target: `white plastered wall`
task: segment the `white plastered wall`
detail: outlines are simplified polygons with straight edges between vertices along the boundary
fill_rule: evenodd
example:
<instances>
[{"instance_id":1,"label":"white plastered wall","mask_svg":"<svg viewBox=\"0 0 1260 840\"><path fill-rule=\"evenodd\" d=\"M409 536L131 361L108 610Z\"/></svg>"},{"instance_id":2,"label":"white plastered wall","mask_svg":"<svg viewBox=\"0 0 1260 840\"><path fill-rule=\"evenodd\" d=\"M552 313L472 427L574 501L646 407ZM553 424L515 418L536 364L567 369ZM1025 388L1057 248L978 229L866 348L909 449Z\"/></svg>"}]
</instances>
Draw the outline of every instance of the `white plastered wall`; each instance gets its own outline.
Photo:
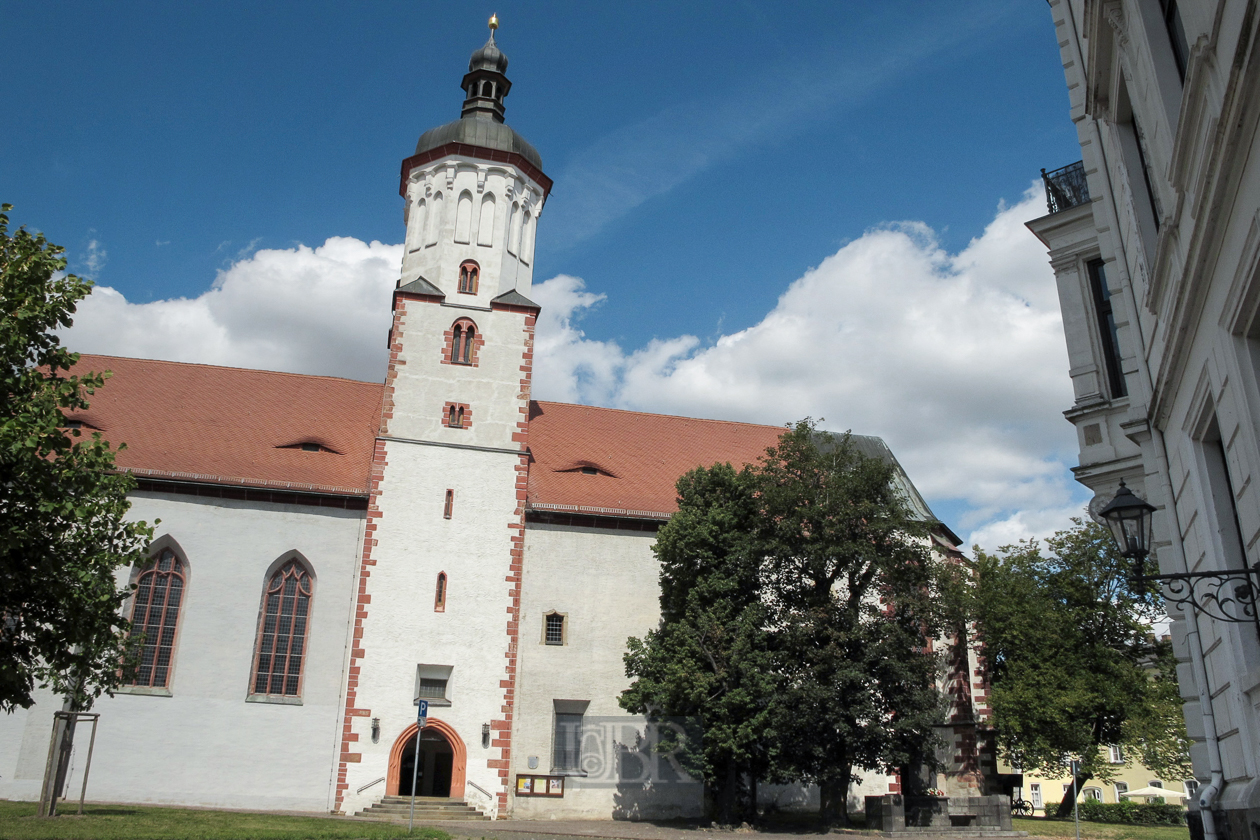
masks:
<instances>
[{"instance_id":1,"label":"white plastered wall","mask_svg":"<svg viewBox=\"0 0 1260 840\"><path fill-rule=\"evenodd\" d=\"M485 307L493 297L514 288L527 296L532 285L534 234L544 201L542 188L519 169L509 164L493 163L462 156L449 156L414 169L408 178L406 214L406 248L402 269L403 285L421 276L447 294L447 302L462 302ZM458 271L462 261L474 259L481 268L481 282L476 294L458 293ZM467 242L457 232L457 216L460 197L467 193L472 203ZM481 224L482 204L488 196L494 199L493 230L487 235ZM530 226L508 225L514 210L523 220L528 213Z\"/></svg>"},{"instance_id":2,"label":"white plastered wall","mask_svg":"<svg viewBox=\"0 0 1260 840\"><path fill-rule=\"evenodd\" d=\"M133 495L132 516L150 522L161 519L154 536L172 535L188 559L188 577L180 616L169 696L123 694L99 699L92 710L101 714L87 790L88 799L245 808L325 811L331 807L332 776L340 732L342 677L354 571L362 534L362 511L139 492ZM247 702L265 576L274 561L296 548L308 562L316 578L300 705ZM61 709L61 699L43 691L31 711L0 718L0 798L38 799L48 749L53 711ZM77 795L87 743L86 732L76 745L69 786ZM122 570L118 578L125 583L130 571Z\"/></svg>"},{"instance_id":3,"label":"white plastered wall","mask_svg":"<svg viewBox=\"0 0 1260 840\"><path fill-rule=\"evenodd\" d=\"M642 718L632 717L618 706L618 696L629 684L622 661L628 637L642 637L659 623L659 565L651 551L655 533L535 524L527 526L523 582L517 712L511 775L551 773L555 700L589 701L583 726L601 726L609 735L618 720L642 730ZM621 778L611 740L601 736L601 751L590 741L583 753L602 753L608 773L566 777L564 798L512 796L513 818L656 818L698 815L702 810L701 790L698 784L663 785L647 793L639 782ZM551 610L565 614L566 645L543 644L543 616ZM625 744L631 730L620 728L615 740Z\"/></svg>"},{"instance_id":4,"label":"white plastered wall","mask_svg":"<svg viewBox=\"0 0 1260 840\"><path fill-rule=\"evenodd\" d=\"M467 779L494 794L502 788L497 769L487 763L499 757L499 749L482 747L482 725L502 716L509 615L510 520L516 507L516 469L520 457L513 453L472 451L429 444L392 441L387 444L387 468L378 501L381 512L366 590L371 597L360 646L367 653L361 662L355 707L369 710L380 722L380 738L372 742L370 716L351 718L362 760L348 764L344 812L358 812L386 794L381 782L359 793L358 788L388 774L390 752L396 740L416 720L415 681L417 664L452 666L449 706L432 706L430 716L453 726L467 748ZM433 610L438 573L448 574L445 612ZM454 507L450 520L442 518L446 489L454 490ZM470 785L465 792L470 803L483 799Z\"/></svg>"}]
</instances>

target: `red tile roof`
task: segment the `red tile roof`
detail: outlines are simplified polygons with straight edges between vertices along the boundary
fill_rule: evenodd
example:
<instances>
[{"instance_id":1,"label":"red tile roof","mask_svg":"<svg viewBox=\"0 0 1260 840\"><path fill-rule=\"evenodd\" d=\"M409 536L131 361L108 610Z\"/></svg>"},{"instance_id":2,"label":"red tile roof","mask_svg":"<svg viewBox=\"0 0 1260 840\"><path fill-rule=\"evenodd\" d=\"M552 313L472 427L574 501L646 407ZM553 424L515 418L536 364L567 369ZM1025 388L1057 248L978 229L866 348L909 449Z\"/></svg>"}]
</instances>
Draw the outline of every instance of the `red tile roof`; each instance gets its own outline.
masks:
<instances>
[{"instance_id":1,"label":"red tile roof","mask_svg":"<svg viewBox=\"0 0 1260 840\"><path fill-rule=\"evenodd\" d=\"M140 476L365 496L383 388L380 384L325 377L84 354L77 370L112 371L114 375L89 399L90 407L70 417L102 432L107 441L128 445L116 458L116 463ZM288 446L314 442L332 451L310 452Z\"/></svg>"},{"instance_id":2,"label":"red tile roof","mask_svg":"<svg viewBox=\"0 0 1260 840\"><path fill-rule=\"evenodd\" d=\"M90 408L71 417L101 431L107 440L128 445L117 457L117 464L141 476L190 481L361 495L367 494L368 477L382 394L382 385L335 378L84 354L79 369L114 372L105 387L89 398ZM531 403L529 505L537 509L663 517L676 509L674 481L689 469L727 460L737 465L754 461L779 436L782 428L546 402ZM333 452L307 452L291 446L315 442ZM581 467L595 467L601 474L583 475Z\"/></svg>"},{"instance_id":3,"label":"red tile roof","mask_svg":"<svg viewBox=\"0 0 1260 840\"><path fill-rule=\"evenodd\" d=\"M727 461L738 466L756 461L783 431L781 427L698 419L548 402L531 403L529 444L534 460L529 471L528 504L535 509L662 517L676 510L675 482L680 475L696 467ZM583 474L582 466L597 468L599 475Z\"/></svg>"}]
</instances>

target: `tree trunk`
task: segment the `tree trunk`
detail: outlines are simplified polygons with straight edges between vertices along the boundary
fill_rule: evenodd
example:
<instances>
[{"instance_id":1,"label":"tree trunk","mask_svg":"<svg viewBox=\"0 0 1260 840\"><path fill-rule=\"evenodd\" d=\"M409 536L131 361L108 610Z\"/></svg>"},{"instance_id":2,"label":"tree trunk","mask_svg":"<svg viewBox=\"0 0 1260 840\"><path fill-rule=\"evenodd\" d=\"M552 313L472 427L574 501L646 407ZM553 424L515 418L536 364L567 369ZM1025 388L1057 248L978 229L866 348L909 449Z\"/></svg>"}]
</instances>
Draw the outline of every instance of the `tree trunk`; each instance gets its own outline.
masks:
<instances>
[{"instance_id":1,"label":"tree trunk","mask_svg":"<svg viewBox=\"0 0 1260 840\"><path fill-rule=\"evenodd\" d=\"M1074 778L1069 790L1065 792L1064 797L1056 813L1056 817L1063 819L1071 817L1073 813L1074 805L1078 791L1082 789L1082 786L1093 776L1090 774L1082 774Z\"/></svg>"},{"instance_id":2,"label":"tree trunk","mask_svg":"<svg viewBox=\"0 0 1260 840\"><path fill-rule=\"evenodd\" d=\"M847 763L842 765L839 777L820 782L820 816L824 826L837 825L850 826L847 806L847 792L850 786L852 773L851 768Z\"/></svg>"},{"instance_id":3,"label":"tree trunk","mask_svg":"<svg viewBox=\"0 0 1260 840\"><path fill-rule=\"evenodd\" d=\"M739 782L737 765L734 760L727 760L718 791L717 806L717 823L724 826L734 824L738 803Z\"/></svg>"}]
</instances>

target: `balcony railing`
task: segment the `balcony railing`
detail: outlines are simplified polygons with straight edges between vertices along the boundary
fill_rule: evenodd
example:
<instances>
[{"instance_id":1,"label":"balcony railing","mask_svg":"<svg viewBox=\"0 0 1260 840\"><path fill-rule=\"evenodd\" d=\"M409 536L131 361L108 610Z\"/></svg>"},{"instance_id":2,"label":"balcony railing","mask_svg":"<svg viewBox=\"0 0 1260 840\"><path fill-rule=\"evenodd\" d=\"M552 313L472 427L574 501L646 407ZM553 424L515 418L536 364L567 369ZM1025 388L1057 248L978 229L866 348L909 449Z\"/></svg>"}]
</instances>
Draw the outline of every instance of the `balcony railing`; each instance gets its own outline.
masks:
<instances>
[{"instance_id":1,"label":"balcony railing","mask_svg":"<svg viewBox=\"0 0 1260 840\"><path fill-rule=\"evenodd\" d=\"M1090 197L1084 170L1083 162L1079 161L1051 172L1042 169L1041 173L1044 183L1048 208L1051 214L1064 211L1088 202Z\"/></svg>"}]
</instances>

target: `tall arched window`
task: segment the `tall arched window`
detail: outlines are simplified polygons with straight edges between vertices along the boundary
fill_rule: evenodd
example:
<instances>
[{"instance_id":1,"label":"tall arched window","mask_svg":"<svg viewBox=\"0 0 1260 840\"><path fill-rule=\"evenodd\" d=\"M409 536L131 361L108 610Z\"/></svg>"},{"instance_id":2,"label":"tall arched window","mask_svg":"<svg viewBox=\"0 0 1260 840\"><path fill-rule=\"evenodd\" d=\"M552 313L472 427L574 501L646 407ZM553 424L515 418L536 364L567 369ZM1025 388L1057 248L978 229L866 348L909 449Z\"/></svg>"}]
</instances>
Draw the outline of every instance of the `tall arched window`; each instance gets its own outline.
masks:
<instances>
[{"instance_id":1,"label":"tall arched window","mask_svg":"<svg viewBox=\"0 0 1260 840\"><path fill-rule=\"evenodd\" d=\"M472 221L472 194L468 191L463 191L458 198L455 232L455 243L469 243Z\"/></svg>"},{"instance_id":2,"label":"tall arched window","mask_svg":"<svg viewBox=\"0 0 1260 840\"><path fill-rule=\"evenodd\" d=\"M496 198L488 193L482 200L477 235L477 244L481 246L492 246L494 240L495 206Z\"/></svg>"},{"instance_id":3,"label":"tall arched window","mask_svg":"<svg viewBox=\"0 0 1260 840\"><path fill-rule=\"evenodd\" d=\"M437 243L443 222L443 211L444 203L442 191L437 191L433 197L432 206L429 211L428 230L425 243L426 247Z\"/></svg>"},{"instance_id":4,"label":"tall arched window","mask_svg":"<svg viewBox=\"0 0 1260 840\"><path fill-rule=\"evenodd\" d=\"M132 613L132 634L143 634L143 645L140 663L132 680L131 685L164 688L168 686L172 666L173 650L185 581L184 565L170 548L161 551L138 576Z\"/></svg>"},{"instance_id":5,"label":"tall arched window","mask_svg":"<svg viewBox=\"0 0 1260 840\"><path fill-rule=\"evenodd\" d=\"M511 254L516 255L518 250L519 238L519 226L520 220L519 205L515 202L508 206L508 218L506 227L507 233L507 241L506 245L507 251Z\"/></svg>"},{"instance_id":6,"label":"tall arched window","mask_svg":"<svg viewBox=\"0 0 1260 840\"><path fill-rule=\"evenodd\" d=\"M460 265L458 291L461 293L472 294L476 294L478 290L479 272L479 266L475 261L467 260Z\"/></svg>"},{"instance_id":7,"label":"tall arched window","mask_svg":"<svg viewBox=\"0 0 1260 840\"><path fill-rule=\"evenodd\" d=\"M532 217L530 211L525 211L523 215L521 228L522 230L520 252L520 258L522 262L528 264L532 259L534 229L532 223Z\"/></svg>"},{"instance_id":8,"label":"tall arched window","mask_svg":"<svg viewBox=\"0 0 1260 840\"><path fill-rule=\"evenodd\" d=\"M411 220L408 228L409 234L409 241L408 246L410 250L418 250L424 246L427 229L427 212L428 208L426 200L422 198L417 203L414 211L415 215Z\"/></svg>"},{"instance_id":9,"label":"tall arched window","mask_svg":"<svg viewBox=\"0 0 1260 840\"><path fill-rule=\"evenodd\" d=\"M483 339L478 335L476 326L470 319L462 318L453 324L447 335L448 341L443 359L443 363L471 365L477 365L477 352L479 345L484 343Z\"/></svg>"},{"instance_id":10,"label":"tall arched window","mask_svg":"<svg viewBox=\"0 0 1260 840\"><path fill-rule=\"evenodd\" d=\"M294 559L285 563L273 573L264 590L251 691L255 695L300 696L313 586L313 582L308 570L299 560Z\"/></svg>"},{"instance_id":11,"label":"tall arched window","mask_svg":"<svg viewBox=\"0 0 1260 840\"><path fill-rule=\"evenodd\" d=\"M437 578L435 597L435 612L444 612L447 592L447 576L445 572L440 572Z\"/></svg>"}]
</instances>

